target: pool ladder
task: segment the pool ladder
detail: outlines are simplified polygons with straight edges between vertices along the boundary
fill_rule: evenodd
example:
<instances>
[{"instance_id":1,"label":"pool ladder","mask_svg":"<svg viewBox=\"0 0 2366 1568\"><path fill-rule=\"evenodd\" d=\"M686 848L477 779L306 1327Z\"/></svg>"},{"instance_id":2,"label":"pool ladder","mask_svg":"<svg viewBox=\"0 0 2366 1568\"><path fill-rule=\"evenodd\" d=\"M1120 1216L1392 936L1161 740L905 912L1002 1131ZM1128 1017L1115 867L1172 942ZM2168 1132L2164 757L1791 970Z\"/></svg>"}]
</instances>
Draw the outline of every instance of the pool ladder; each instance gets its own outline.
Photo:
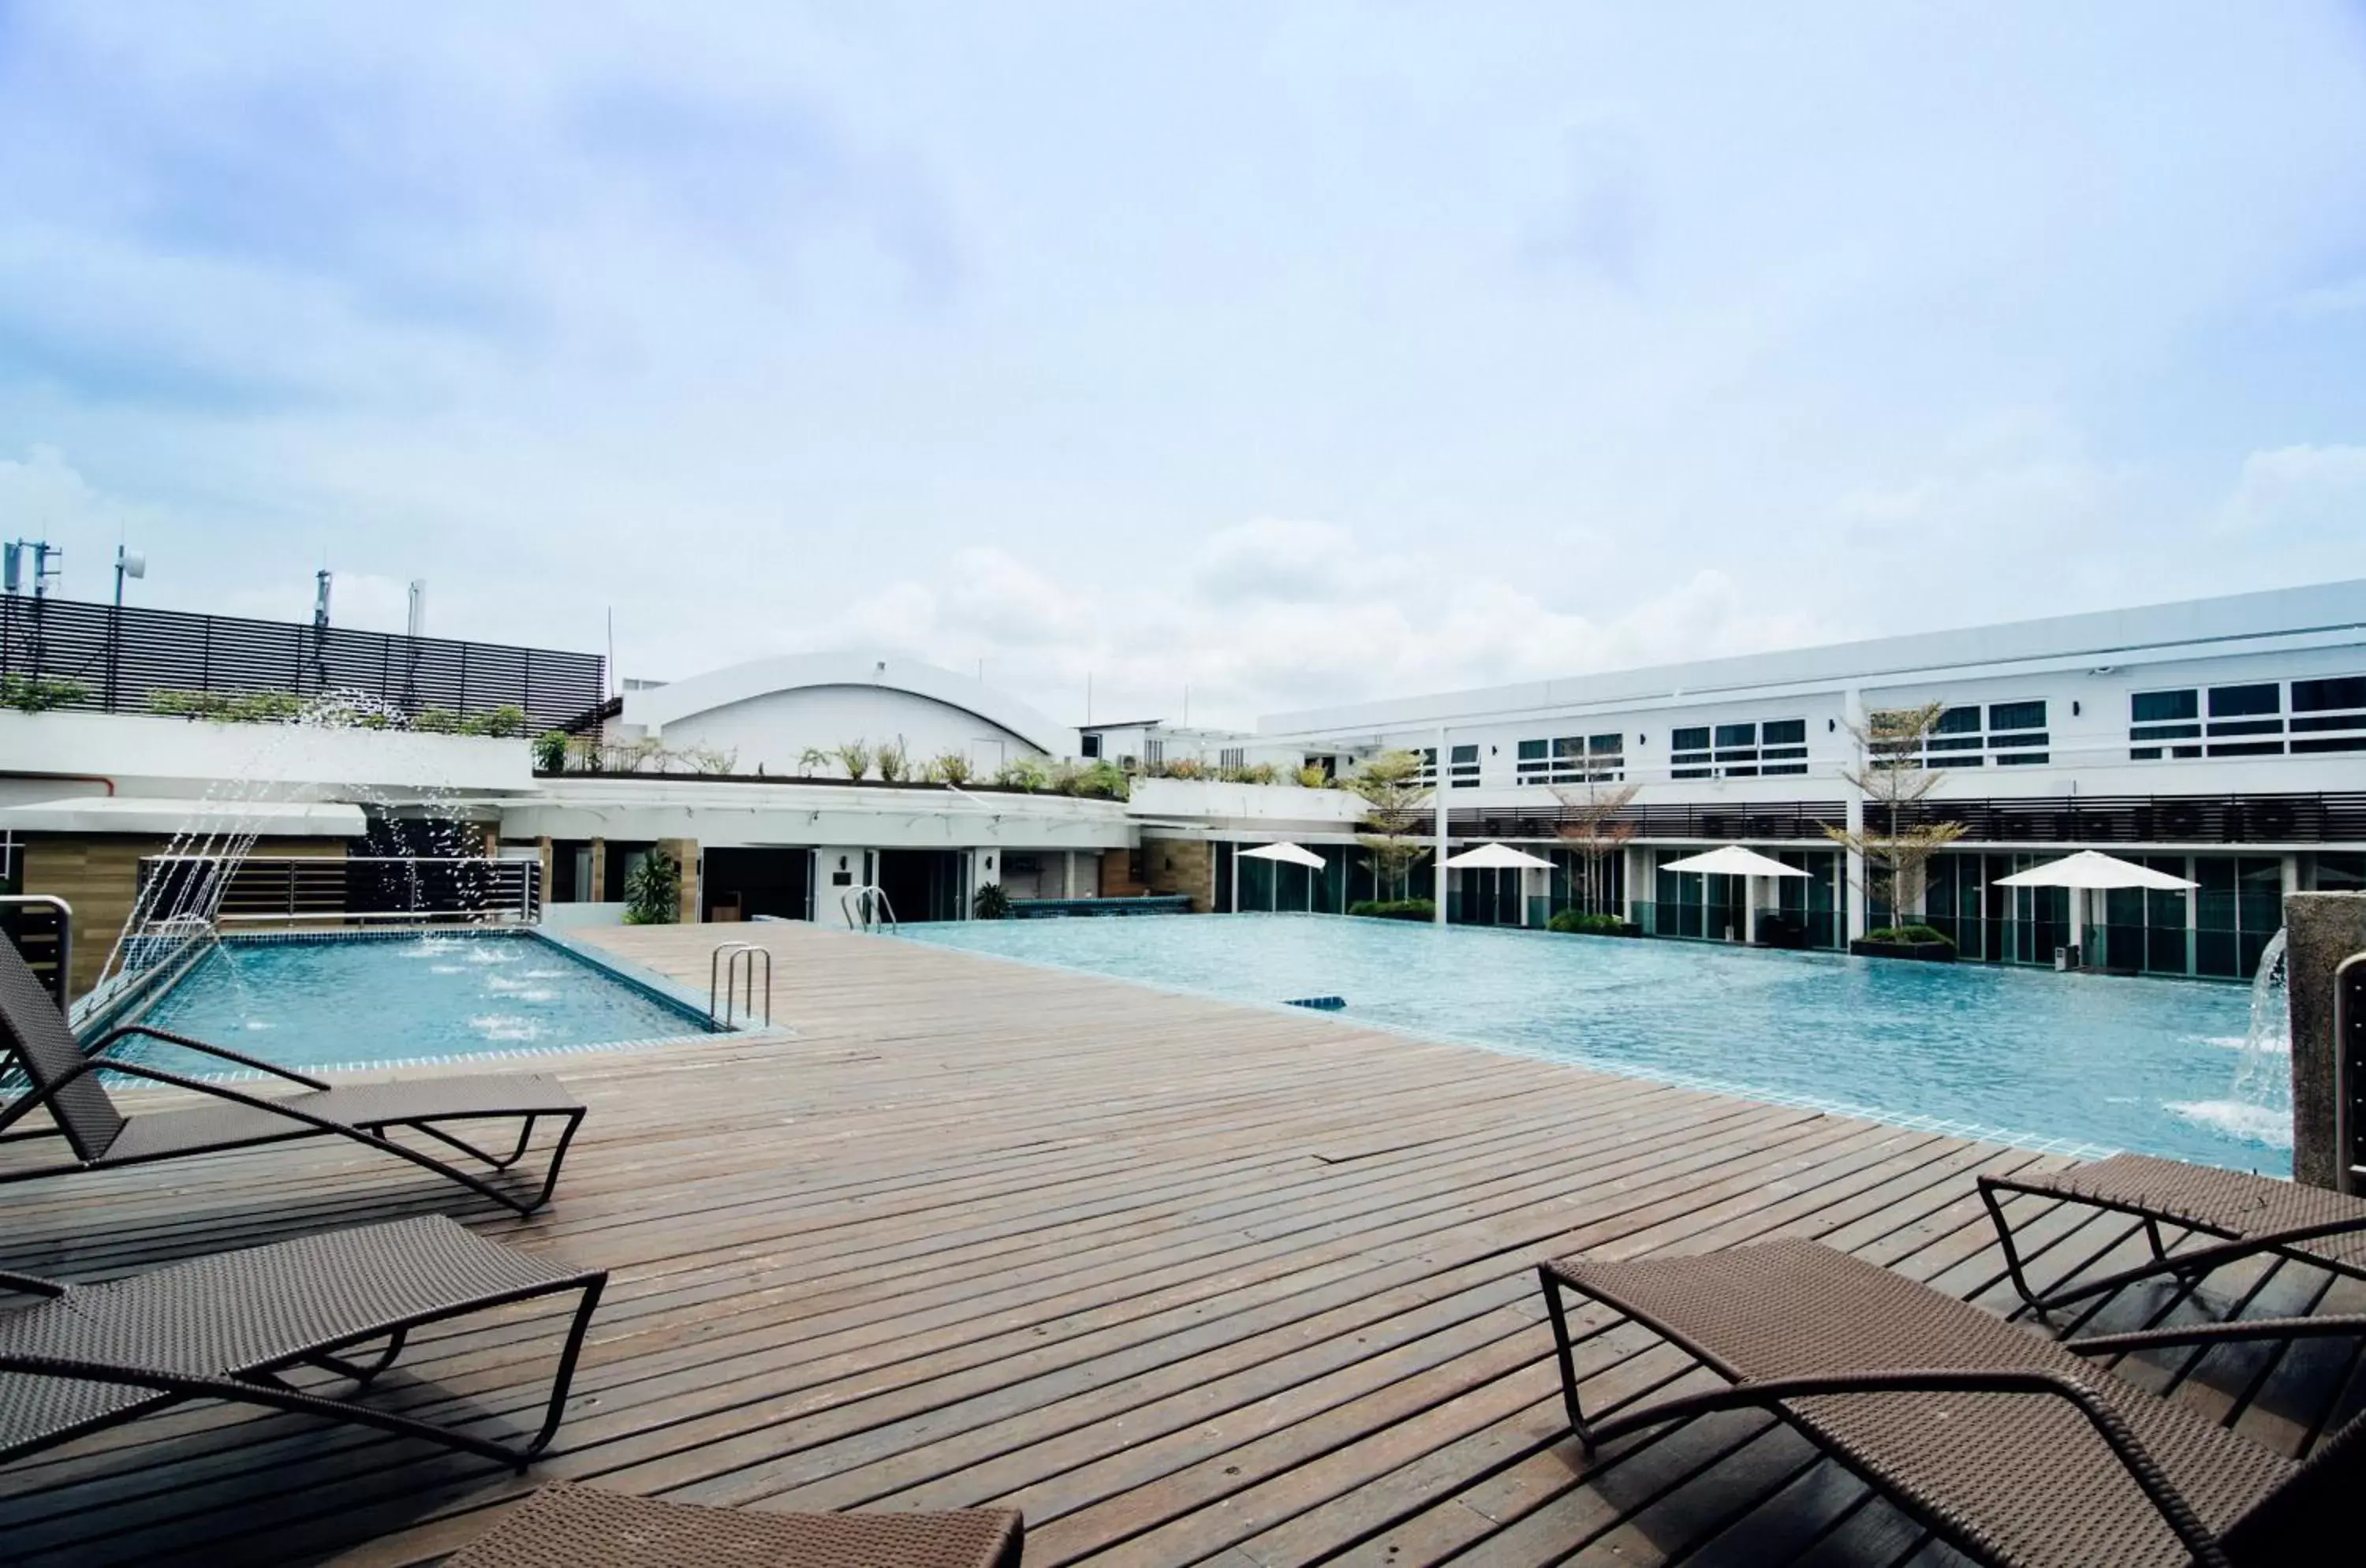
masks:
<instances>
[{"instance_id":1,"label":"pool ladder","mask_svg":"<svg viewBox=\"0 0 2366 1568\"><path fill-rule=\"evenodd\" d=\"M760 959L762 979L762 1023L769 1028L772 1021L772 957L768 948L749 942L727 942L717 944L710 955L710 1022L728 1029L739 1025L744 994L744 1016L751 1022L756 1015L756 982Z\"/></svg>"},{"instance_id":2,"label":"pool ladder","mask_svg":"<svg viewBox=\"0 0 2366 1568\"><path fill-rule=\"evenodd\" d=\"M876 885L866 885L849 888L839 895L841 912L849 929L868 931L877 928L892 931L897 929L898 923L891 903L884 889Z\"/></svg>"}]
</instances>

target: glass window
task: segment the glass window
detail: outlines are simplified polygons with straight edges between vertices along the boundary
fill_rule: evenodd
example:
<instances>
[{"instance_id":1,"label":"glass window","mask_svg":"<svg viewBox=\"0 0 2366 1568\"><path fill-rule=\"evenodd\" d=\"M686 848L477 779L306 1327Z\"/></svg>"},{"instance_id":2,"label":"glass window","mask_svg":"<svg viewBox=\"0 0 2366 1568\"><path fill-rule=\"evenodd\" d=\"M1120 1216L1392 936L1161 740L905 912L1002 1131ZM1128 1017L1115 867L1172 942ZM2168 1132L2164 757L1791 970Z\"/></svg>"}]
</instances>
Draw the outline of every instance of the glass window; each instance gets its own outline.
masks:
<instances>
[{"instance_id":1,"label":"glass window","mask_svg":"<svg viewBox=\"0 0 2366 1568\"><path fill-rule=\"evenodd\" d=\"M1770 721L1762 726L1762 739L1766 746L1788 745L1804 745L1806 729L1803 718L1785 721Z\"/></svg>"},{"instance_id":2,"label":"glass window","mask_svg":"<svg viewBox=\"0 0 2366 1568\"><path fill-rule=\"evenodd\" d=\"M2295 713L2349 709L2366 709L2366 676L2296 681L2292 683L2292 708Z\"/></svg>"},{"instance_id":3,"label":"glass window","mask_svg":"<svg viewBox=\"0 0 2366 1568\"><path fill-rule=\"evenodd\" d=\"M1088 760L1099 758L1102 754L1102 737L1096 733L1087 733L1080 738L1080 753L1082 757Z\"/></svg>"},{"instance_id":4,"label":"glass window","mask_svg":"<svg viewBox=\"0 0 2366 1568\"><path fill-rule=\"evenodd\" d=\"M1540 739L1522 740L1517 743L1517 758L1523 761L1540 760L1546 756L1547 741Z\"/></svg>"},{"instance_id":5,"label":"glass window","mask_svg":"<svg viewBox=\"0 0 2366 1568\"><path fill-rule=\"evenodd\" d=\"M2046 704L2043 701L2025 701L2014 703L1990 705L1989 711L1989 727L1991 731L2044 729L2046 725Z\"/></svg>"},{"instance_id":6,"label":"glass window","mask_svg":"<svg viewBox=\"0 0 2366 1568\"><path fill-rule=\"evenodd\" d=\"M1756 726L1752 724L1728 724L1716 727L1716 747L1720 748L1754 746L1756 742Z\"/></svg>"},{"instance_id":7,"label":"glass window","mask_svg":"<svg viewBox=\"0 0 2366 1568\"><path fill-rule=\"evenodd\" d=\"M2209 695L2209 715L2214 718L2281 713L2280 688L2275 682L2235 686L2211 688Z\"/></svg>"},{"instance_id":8,"label":"glass window","mask_svg":"<svg viewBox=\"0 0 2366 1568\"><path fill-rule=\"evenodd\" d=\"M1623 736L1619 734L1603 734L1588 737L1587 747L1589 753L1598 756L1606 754L1616 755L1623 752Z\"/></svg>"},{"instance_id":9,"label":"glass window","mask_svg":"<svg viewBox=\"0 0 2366 1568\"><path fill-rule=\"evenodd\" d=\"M1553 753L1557 758L1576 758L1583 755L1585 750L1584 739L1581 737L1563 737L1555 739L1552 744Z\"/></svg>"},{"instance_id":10,"label":"glass window","mask_svg":"<svg viewBox=\"0 0 2366 1568\"><path fill-rule=\"evenodd\" d=\"M1670 744L1673 750L1707 750L1710 744L1710 730L1706 727L1676 728L1671 732Z\"/></svg>"},{"instance_id":11,"label":"glass window","mask_svg":"<svg viewBox=\"0 0 2366 1568\"><path fill-rule=\"evenodd\" d=\"M1941 735L1956 735L1978 732L1981 728L1981 710L1977 705L1948 707L1938 717L1933 726L1933 733Z\"/></svg>"},{"instance_id":12,"label":"glass window","mask_svg":"<svg viewBox=\"0 0 2366 1568\"><path fill-rule=\"evenodd\" d=\"M2198 693L2191 689L2135 694L2131 696L2131 721L2139 724L2169 722L2199 718Z\"/></svg>"}]
</instances>

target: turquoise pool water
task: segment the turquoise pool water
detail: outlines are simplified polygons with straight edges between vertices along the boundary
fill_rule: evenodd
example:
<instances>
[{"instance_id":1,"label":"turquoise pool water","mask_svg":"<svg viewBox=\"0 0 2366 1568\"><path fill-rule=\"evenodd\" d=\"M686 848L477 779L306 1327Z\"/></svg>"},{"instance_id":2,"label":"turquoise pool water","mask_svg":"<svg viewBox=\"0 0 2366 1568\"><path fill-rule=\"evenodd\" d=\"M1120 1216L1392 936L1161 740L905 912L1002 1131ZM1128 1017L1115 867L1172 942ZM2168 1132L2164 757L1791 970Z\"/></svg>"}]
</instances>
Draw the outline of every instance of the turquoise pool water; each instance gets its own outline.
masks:
<instances>
[{"instance_id":1,"label":"turquoise pool water","mask_svg":"<svg viewBox=\"0 0 2366 1568\"><path fill-rule=\"evenodd\" d=\"M523 932L447 932L393 938L337 938L296 942L226 942L206 955L143 1013L139 1021L292 1067L353 1066L596 1044L705 1032L704 1015L623 980L558 944ZM226 1065L175 1047L152 1044L130 1052L132 1058L176 1072L220 1073Z\"/></svg>"},{"instance_id":2,"label":"turquoise pool water","mask_svg":"<svg viewBox=\"0 0 2366 1568\"><path fill-rule=\"evenodd\" d=\"M1885 1120L1968 1128L2040 1146L2124 1149L2282 1175L2290 1174L2289 1120L2236 1094L2234 1083L2248 1021L2249 993L2234 986L1740 949L1300 915L961 923L906 928L909 939L1245 1000L1342 996L1345 1020L1567 1059L1592 1066L1866 1112Z\"/></svg>"}]
</instances>

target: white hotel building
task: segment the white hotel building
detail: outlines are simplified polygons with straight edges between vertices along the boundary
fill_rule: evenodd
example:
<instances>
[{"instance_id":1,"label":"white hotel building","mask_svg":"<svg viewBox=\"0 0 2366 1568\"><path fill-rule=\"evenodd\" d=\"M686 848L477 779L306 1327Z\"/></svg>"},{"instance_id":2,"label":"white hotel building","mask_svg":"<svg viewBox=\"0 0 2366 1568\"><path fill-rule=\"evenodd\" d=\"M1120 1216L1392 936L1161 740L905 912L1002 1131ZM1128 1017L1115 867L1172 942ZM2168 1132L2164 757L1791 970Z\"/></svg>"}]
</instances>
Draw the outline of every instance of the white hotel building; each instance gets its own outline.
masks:
<instances>
[{"instance_id":1,"label":"white hotel building","mask_svg":"<svg viewBox=\"0 0 2366 1568\"><path fill-rule=\"evenodd\" d=\"M1867 804L1847 782L1851 722L1873 711L1944 704L1926 760L1945 777L1926 808L1966 829L1933 863L1918 907L1893 913L1948 931L1965 959L2047 964L2074 936L2064 894L1999 887L2010 872L2084 847L2137 859L2195 881L2196 892L2107 895L2085 945L2107 966L2235 978L2249 974L2290 891L2366 887L2366 581L1277 715L1239 734L1140 723L1073 728L959 674L898 658L834 653L764 660L598 702L606 678L590 656L57 604L0 603L0 674L69 681L81 694L51 712L0 711L0 892L54 893L75 902L78 940L100 949L192 820L239 821L264 838L239 918L302 919L384 874L325 872L321 861L412 852L427 818L466 829L432 835L512 862L518 911L559 921L617 919L629 865L659 846L683 865L682 919L839 919L848 888L884 886L903 919L961 919L988 881L1043 911L1155 893L1196 909L1339 910L1376 891L1356 837L1361 803L1347 791L1152 776L1188 756L1213 769L1261 761L1344 773L1381 750L1414 749L1445 775L1421 831L1450 849L1505 840L1555 862L1552 873L1449 872L1447 913L1457 922L1537 926L1580 897L1566 792L1636 787L1617 819L1633 836L1598 863L1596 899L1658 937L1840 946L1868 924L1861 874L1825 832L1864 823ZM372 690L402 705L468 712L524 699L530 732L558 723L709 767L538 771L527 738L301 728L159 715L203 680L210 691ZM814 758L851 739L968 759L972 783L851 782ZM1088 799L984 784L1001 764L1091 757L1132 766L1128 799ZM1672 859L1738 841L1808 874L1752 884L1664 870ZM1321 873L1237 856L1238 850L1286 839L1319 852ZM1414 870L1414 895L1433 890L1432 856Z\"/></svg>"}]
</instances>

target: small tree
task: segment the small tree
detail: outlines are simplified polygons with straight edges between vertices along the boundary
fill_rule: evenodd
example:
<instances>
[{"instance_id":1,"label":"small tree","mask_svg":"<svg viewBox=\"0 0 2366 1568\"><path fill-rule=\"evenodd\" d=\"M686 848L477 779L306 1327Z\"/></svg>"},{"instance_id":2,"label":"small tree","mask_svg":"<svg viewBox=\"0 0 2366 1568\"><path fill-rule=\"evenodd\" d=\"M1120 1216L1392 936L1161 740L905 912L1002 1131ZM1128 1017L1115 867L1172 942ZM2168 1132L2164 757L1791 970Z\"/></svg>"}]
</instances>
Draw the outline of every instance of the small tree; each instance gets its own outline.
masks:
<instances>
[{"instance_id":1,"label":"small tree","mask_svg":"<svg viewBox=\"0 0 2366 1568\"><path fill-rule=\"evenodd\" d=\"M1571 816L1558 827L1559 837L1581 856L1583 867L1580 898L1587 913L1604 913L1608 889L1604 866L1610 853L1623 849L1639 832L1636 823L1617 820L1618 814L1639 795L1638 785L1627 784L1605 790L1590 783L1583 790L1557 785L1552 791Z\"/></svg>"},{"instance_id":2,"label":"small tree","mask_svg":"<svg viewBox=\"0 0 2366 1568\"><path fill-rule=\"evenodd\" d=\"M625 924L676 924L680 919L681 867L661 850L653 847L630 873L625 886L627 907L624 918Z\"/></svg>"},{"instance_id":3,"label":"small tree","mask_svg":"<svg viewBox=\"0 0 2366 1568\"><path fill-rule=\"evenodd\" d=\"M1942 701L1912 709L1874 711L1863 724L1846 724L1859 752L1855 766L1842 769L1842 775L1866 800L1866 825L1860 831L1824 826L1825 836L1863 859L1866 870L1858 891L1869 917L1876 900L1887 902L1893 921L1901 919L1905 907L1919 897L1928 860L1965 832L1961 822L1910 822L1917 807L1944 783L1944 773L1924 765L1925 746L1946 706Z\"/></svg>"},{"instance_id":4,"label":"small tree","mask_svg":"<svg viewBox=\"0 0 2366 1568\"><path fill-rule=\"evenodd\" d=\"M807 746L800 753L797 765L799 777L810 776L816 768L826 767L837 760L834 751L817 746Z\"/></svg>"},{"instance_id":5,"label":"small tree","mask_svg":"<svg viewBox=\"0 0 2366 1568\"><path fill-rule=\"evenodd\" d=\"M1360 824L1369 831L1357 835L1380 897L1403 897L1407 876L1429 848L1416 838L1434 789L1418 782L1424 765L1420 755L1409 750L1394 750L1379 755L1365 762L1347 785L1366 802Z\"/></svg>"},{"instance_id":6,"label":"small tree","mask_svg":"<svg viewBox=\"0 0 2366 1568\"><path fill-rule=\"evenodd\" d=\"M555 773L564 771L569 749L569 737L563 731L550 728L538 735L532 745L535 768L540 772Z\"/></svg>"}]
</instances>

